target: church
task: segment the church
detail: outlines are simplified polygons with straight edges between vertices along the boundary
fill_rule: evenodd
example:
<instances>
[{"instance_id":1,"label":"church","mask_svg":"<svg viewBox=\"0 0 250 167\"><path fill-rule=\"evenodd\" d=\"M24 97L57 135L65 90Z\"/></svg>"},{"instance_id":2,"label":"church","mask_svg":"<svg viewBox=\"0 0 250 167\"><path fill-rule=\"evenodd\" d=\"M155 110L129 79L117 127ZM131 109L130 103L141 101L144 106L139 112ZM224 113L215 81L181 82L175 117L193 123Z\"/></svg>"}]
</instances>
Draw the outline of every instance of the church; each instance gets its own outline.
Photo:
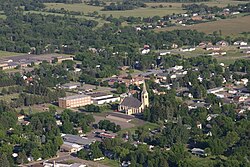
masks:
<instances>
[{"instance_id":1,"label":"church","mask_svg":"<svg viewBox=\"0 0 250 167\"><path fill-rule=\"evenodd\" d=\"M118 107L118 110L121 112L123 112L128 115L137 114L142 113L143 112L145 108L149 107L149 99L148 94L145 83L144 81L143 85L143 89L141 93L141 97L140 100L134 97L130 96L127 97L123 99L123 100Z\"/></svg>"}]
</instances>

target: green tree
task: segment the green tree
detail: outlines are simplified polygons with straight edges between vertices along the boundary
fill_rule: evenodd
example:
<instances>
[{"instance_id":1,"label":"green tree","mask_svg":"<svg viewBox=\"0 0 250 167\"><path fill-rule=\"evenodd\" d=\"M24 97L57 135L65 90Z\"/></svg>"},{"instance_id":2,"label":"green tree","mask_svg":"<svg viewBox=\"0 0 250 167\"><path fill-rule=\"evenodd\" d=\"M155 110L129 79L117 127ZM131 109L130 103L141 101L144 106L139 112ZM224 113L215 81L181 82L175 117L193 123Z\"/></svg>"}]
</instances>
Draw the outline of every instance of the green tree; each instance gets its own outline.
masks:
<instances>
[{"instance_id":1,"label":"green tree","mask_svg":"<svg viewBox=\"0 0 250 167\"><path fill-rule=\"evenodd\" d=\"M0 167L10 167L10 164L8 160L6 155L4 154L0 154Z\"/></svg>"},{"instance_id":2,"label":"green tree","mask_svg":"<svg viewBox=\"0 0 250 167\"><path fill-rule=\"evenodd\" d=\"M38 148L34 148L33 150L32 148L31 155L34 159L34 160L38 160L37 159L42 157L42 155Z\"/></svg>"}]
</instances>

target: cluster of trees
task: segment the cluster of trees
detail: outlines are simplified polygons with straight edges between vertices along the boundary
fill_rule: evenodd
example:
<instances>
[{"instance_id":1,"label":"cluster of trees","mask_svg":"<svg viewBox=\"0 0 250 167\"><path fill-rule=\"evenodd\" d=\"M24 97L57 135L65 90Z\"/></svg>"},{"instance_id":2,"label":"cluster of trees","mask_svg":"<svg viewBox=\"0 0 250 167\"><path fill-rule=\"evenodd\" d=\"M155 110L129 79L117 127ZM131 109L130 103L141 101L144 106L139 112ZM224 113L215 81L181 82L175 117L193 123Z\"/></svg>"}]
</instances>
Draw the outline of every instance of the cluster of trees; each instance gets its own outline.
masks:
<instances>
[{"instance_id":1,"label":"cluster of trees","mask_svg":"<svg viewBox=\"0 0 250 167\"><path fill-rule=\"evenodd\" d=\"M119 28L112 24L105 24L102 28L91 29L97 26L97 22L92 20L88 20L77 18L70 16L64 16L46 15L31 13L26 13L24 14L21 8L14 8L22 4L16 1L11 5L3 5L7 3L0 4L6 8L3 9L7 17L2 23L0 27L0 34L1 40L0 45L0 49L6 51L24 52L25 53L29 52L31 47L35 47L35 54L56 52L55 51L62 53L75 53L80 51L84 51L90 47L107 50L107 55L111 57L113 52L127 52L128 61L133 58L135 53L137 53L142 44L148 43L154 49L166 49L171 46L173 42L180 46L185 45L191 45L194 43L198 43L204 40L210 41L211 37L197 31L185 30L178 30L170 32L163 32L159 33L149 32L136 32L134 28L128 27ZM17 32L15 27L19 28L20 32ZM7 29L4 27L6 26L10 27Z\"/></svg>"},{"instance_id":2,"label":"cluster of trees","mask_svg":"<svg viewBox=\"0 0 250 167\"><path fill-rule=\"evenodd\" d=\"M169 120L169 121L173 120L173 119L175 115L174 115L178 110L180 103L175 97L175 92L173 91L169 91L167 94L159 96L154 96L150 98L151 103L151 107L143 112L143 118L148 121L154 122L158 122L160 120Z\"/></svg>"},{"instance_id":3,"label":"cluster of trees","mask_svg":"<svg viewBox=\"0 0 250 167\"><path fill-rule=\"evenodd\" d=\"M100 120L98 123L98 128L100 129L104 129L105 130L115 132L113 133L117 132L121 130L121 126L120 125L116 125L115 123L108 120Z\"/></svg>"},{"instance_id":4,"label":"cluster of trees","mask_svg":"<svg viewBox=\"0 0 250 167\"><path fill-rule=\"evenodd\" d=\"M196 2L206 2L211 0L142 0L145 2L176 2L181 3Z\"/></svg>"},{"instance_id":5,"label":"cluster of trees","mask_svg":"<svg viewBox=\"0 0 250 167\"><path fill-rule=\"evenodd\" d=\"M84 2L89 5L96 6L105 6L106 4L106 3L100 0L92 0Z\"/></svg>"},{"instance_id":6,"label":"cluster of trees","mask_svg":"<svg viewBox=\"0 0 250 167\"><path fill-rule=\"evenodd\" d=\"M34 114L26 118L30 121L30 125L24 126L17 124L17 114L15 110L5 102L1 101L0 104L0 136L1 134L0 141L1 141L0 148L1 155L0 156L0 164L7 167L10 166L14 166L14 164L22 164L28 162L27 157L33 157L34 161L39 158L43 158L43 159L55 156L62 142L60 135L60 131L57 125L54 117L54 113L51 112ZM15 158L12 157L13 152L19 155Z\"/></svg>"},{"instance_id":7,"label":"cluster of trees","mask_svg":"<svg viewBox=\"0 0 250 167\"><path fill-rule=\"evenodd\" d=\"M103 10L131 10L141 7L147 7L147 5L141 1L139 0L123 0L120 4L120 2L115 3L111 3L108 5L104 6Z\"/></svg>"},{"instance_id":8,"label":"cluster of trees","mask_svg":"<svg viewBox=\"0 0 250 167\"><path fill-rule=\"evenodd\" d=\"M182 8L188 11L188 13L200 13L204 14L209 13L217 13L223 11L223 8L221 8L217 6L208 6L204 4L184 4L183 3Z\"/></svg>"},{"instance_id":9,"label":"cluster of trees","mask_svg":"<svg viewBox=\"0 0 250 167\"><path fill-rule=\"evenodd\" d=\"M90 131L92 127L92 123L95 121L93 115L88 115L83 113L73 112L70 110L67 109L62 112L61 117L62 124L61 129L62 133L69 134L78 134L77 130L75 129L80 127L84 134L85 133Z\"/></svg>"},{"instance_id":10,"label":"cluster of trees","mask_svg":"<svg viewBox=\"0 0 250 167\"><path fill-rule=\"evenodd\" d=\"M1 70L0 71L0 87L11 86L19 83L20 79L18 75L19 74L13 75L9 75L7 74Z\"/></svg>"},{"instance_id":11,"label":"cluster of trees","mask_svg":"<svg viewBox=\"0 0 250 167\"><path fill-rule=\"evenodd\" d=\"M77 152L77 156L82 159L89 160L95 160L93 159L103 157L103 154L100 148L100 142L96 142L90 145L90 149L88 150L83 149Z\"/></svg>"},{"instance_id":12,"label":"cluster of trees","mask_svg":"<svg viewBox=\"0 0 250 167\"><path fill-rule=\"evenodd\" d=\"M82 61L82 63L81 67L84 71L84 72L80 78L86 82L87 83L93 83L91 82L91 78L89 82L87 78L84 78L86 74L88 74L94 78L102 78L114 75L117 75L119 72L117 68L118 66L122 65L121 62L120 60L119 62L119 56L115 56L115 57L108 53L108 51L103 51L97 54L91 53L93 52L87 51L89 52L83 52L76 55L75 59L81 61Z\"/></svg>"},{"instance_id":13,"label":"cluster of trees","mask_svg":"<svg viewBox=\"0 0 250 167\"><path fill-rule=\"evenodd\" d=\"M49 91L46 95L40 95L25 93L20 93L18 98L17 98L9 104L13 107L29 106L31 105L38 104L49 103L57 101L59 97L65 97L65 91L60 89L56 89L58 90Z\"/></svg>"},{"instance_id":14,"label":"cluster of trees","mask_svg":"<svg viewBox=\"0 0 250 167\"><path fill-rule=\"evenodd\" d=\"M18 85L18 86L3 87L1 91L1 95L11 94L16 93L21 93L22 92L24 88L23 87Z\"/></svg>"},{"instance_id":15,"label":"cluster of trees","mask_svg":"<svg viewBox=\"0 0 250 167\"><path fill-rule=\"evenodd\" d=\"M250 61L246 59L241 59L243 60L237 60L232 64L230 64L229 69L230 67L230 71L239 72L245 72L250 73L250 64L249 66Z\"/></svg>"},{"instance_id":16,"label":"cluster of trees","mask_svg":"<svg viewBox=\"0 0 250 167\"><path fill-rule=\"evenodd\" d=\"M101 112L100 107L92 104L88 105L84 107L84 111L89 112Z\"/></svg>"}]
</instances>

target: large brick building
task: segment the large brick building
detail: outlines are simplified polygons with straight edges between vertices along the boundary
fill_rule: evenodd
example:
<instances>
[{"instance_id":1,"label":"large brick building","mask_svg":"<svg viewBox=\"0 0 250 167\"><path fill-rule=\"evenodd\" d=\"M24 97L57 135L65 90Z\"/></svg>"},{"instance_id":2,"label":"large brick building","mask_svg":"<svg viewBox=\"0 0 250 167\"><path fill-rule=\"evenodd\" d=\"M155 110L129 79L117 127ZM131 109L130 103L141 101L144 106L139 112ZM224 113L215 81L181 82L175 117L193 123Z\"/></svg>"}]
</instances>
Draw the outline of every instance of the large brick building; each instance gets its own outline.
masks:
<instances>
[{"instance_id":1,"label":"large brick building","mask_svg":"<svg viewBox=\"0 0 250 167\"><path fill-rule=\"evenodd\" d=\"M65 97L63 98L59 98L59 107L66 108L71 108L83 106L87 105L92 104L91 96L87 95L86 95L80 94L82 95L77 95Z\"/></svg>"}]
</instances>

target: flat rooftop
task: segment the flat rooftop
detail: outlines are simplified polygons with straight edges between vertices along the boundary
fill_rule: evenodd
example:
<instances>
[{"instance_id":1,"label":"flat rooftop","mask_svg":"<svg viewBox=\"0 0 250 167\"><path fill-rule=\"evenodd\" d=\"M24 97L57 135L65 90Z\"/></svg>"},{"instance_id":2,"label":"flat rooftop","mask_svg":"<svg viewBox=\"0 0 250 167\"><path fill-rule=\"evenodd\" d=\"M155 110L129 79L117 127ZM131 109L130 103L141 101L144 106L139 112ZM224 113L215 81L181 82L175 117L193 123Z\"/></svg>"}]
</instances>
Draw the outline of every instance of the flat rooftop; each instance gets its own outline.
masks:
<instances>
[{"instance_id":1,"label":"flat rooftop","mask_svg":"<svg viewBox=\"0 0 250 167\"><path fill-rule=\"evenodd\" d=\"M91 97L89 95L81 94L79 95L74 95L61 98L58 99L67 100L80 99L80 98Z\"/></svg>"},{"instance_id":2,"label":"flat rooftop","mask_svg":"<svg viewBox=\"0 0 250 167\"><path fill-rule=\"evenodd\" d=\"M25 62L30 61L30 62L34 61L38 61L47 60L47 61L52 60L55 58L66 58L73 57L72 55L68 55L52 54L45 54L37 55L31 54L27 54L25 55L11 56L0 58L0 62L4 62L8 60L12 60L14 62Z\"/></svg>"},{"instance_id":3,"label":"flat rooftop","mask_svg":"<svg viewBox=\"0 0 250 167\"><path fill-rule=\"evenodd\" d=\"M97 92L93 93L88 93L87 95L91 96L92 98L104 96L110 95L109 94L102 92Z\"/></svg>"},{"instance_id":4,"label":"flat rooftop","mask_svg":"<svg viewBox=\"0 0 250 167\"><path fill-rule=\"evenodd\" d=\"M88 145L95 141L96 140L81 137L76 135L66 134L67 135L63 135L62 137L64 141L71 143L73 143L81 145Z\"/></svg>"},{"instance_id":5,"label":"flat rooftop","mask_svg":"<svg viewBox=\"0 0 250 167\"><path fill-rule=\"evenodd\" d=\"M66 83L61 86L65 87L76 86L80 86L81 84L82 83L74 82L69 82L71 83Z\"/></svg>"}]
</instances>

